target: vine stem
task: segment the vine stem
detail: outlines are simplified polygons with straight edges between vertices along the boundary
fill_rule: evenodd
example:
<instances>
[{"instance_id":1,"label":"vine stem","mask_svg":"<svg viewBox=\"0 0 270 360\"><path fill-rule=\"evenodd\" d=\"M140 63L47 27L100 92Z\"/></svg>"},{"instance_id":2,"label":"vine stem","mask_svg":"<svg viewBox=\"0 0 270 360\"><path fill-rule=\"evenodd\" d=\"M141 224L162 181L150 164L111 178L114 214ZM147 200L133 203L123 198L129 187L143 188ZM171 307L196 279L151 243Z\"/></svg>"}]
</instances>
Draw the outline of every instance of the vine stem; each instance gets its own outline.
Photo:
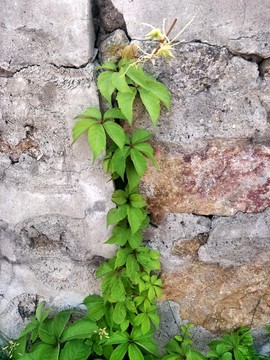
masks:
<instances>
[{"instance_id":1,"label":"vine stem","mask_svg":"<svg viewBox=\"0 0 270 360\"><path fill-rule=\"evenodd\" d=\"M161 47L162 45L166 40L168 36L171 32L175 25L177 21L177 18L175 18L171 24L164 37L162 40L160 40L158 45L154 50L152 54L153 55L157 54L157 53Z\"/></svg>"}]
</instances>

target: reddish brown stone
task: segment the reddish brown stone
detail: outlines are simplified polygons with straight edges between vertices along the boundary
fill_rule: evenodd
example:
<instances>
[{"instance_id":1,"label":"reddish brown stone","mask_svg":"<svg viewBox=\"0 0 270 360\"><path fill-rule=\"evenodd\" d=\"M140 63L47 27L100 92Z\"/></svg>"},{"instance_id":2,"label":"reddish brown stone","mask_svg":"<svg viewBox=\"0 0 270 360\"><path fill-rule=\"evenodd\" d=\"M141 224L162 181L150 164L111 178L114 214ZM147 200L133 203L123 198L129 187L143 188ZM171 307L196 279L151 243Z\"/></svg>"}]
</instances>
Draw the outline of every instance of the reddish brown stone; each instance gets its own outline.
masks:
<instances>
[{"instance_id":1,"label":"reddish brown stone","mask_svg":"<svg viewBox=\"0 0 270 360\"><path fill-rule=\"evenodd\" d=\"M253 327L261 326L269 322L270 314L270 272L269 261L264 264L249 264L233 268L223 268L215 264L208 264L196 261L184 268L177 269L172 273L167 273L163 274L164 284L164 293L163 300L173 300L180 304L180 315L182 319L186 319L197 325L201 325L205 328L213 332L222 330L225 331L241 326L249 326Z\"/></svg>"},{"instance_id":2,"label":"reddish brown stone","mask_svg":"<svg viewBox=\"0 0 270 360\"><path fill-rule=\"evenodd\" d=\"M250 144L242 142L234 143L219 140L211 143L203 150L189 154L184 154L177 156L173 156L161 148L156 148L156 157L160 170L150 167L143 180L143 190L148 198L149 208L156 221L160 220L165 212L184 213L193 213L207 215L213 214L218 215L232 215L238 212L261 212L270 205L270 150L267 146Z\"/></svg>"}]
</instances>

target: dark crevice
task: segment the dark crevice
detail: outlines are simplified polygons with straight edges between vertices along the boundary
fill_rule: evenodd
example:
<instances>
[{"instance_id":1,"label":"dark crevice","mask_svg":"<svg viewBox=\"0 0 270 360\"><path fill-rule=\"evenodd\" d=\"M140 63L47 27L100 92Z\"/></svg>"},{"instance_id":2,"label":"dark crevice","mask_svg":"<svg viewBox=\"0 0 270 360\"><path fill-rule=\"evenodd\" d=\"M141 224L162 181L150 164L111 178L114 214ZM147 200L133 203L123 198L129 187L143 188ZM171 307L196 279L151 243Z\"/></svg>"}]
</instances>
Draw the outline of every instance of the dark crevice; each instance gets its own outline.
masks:
<instances>
[{"instance_id":1,"label":"dark crevice","mask_svg":"<svg viewBox=\"0 0 270 360\"><path fill-rule=\"evenodd\" d=\"M127 35L127 29L125 21L123 15L118 11L110 0L92 0L92 13L95 33L96 35L96 43L95 45L97 49L101 42L107 38L111 33L118 29L124 30Z\"/></svg>"}]
</instances>

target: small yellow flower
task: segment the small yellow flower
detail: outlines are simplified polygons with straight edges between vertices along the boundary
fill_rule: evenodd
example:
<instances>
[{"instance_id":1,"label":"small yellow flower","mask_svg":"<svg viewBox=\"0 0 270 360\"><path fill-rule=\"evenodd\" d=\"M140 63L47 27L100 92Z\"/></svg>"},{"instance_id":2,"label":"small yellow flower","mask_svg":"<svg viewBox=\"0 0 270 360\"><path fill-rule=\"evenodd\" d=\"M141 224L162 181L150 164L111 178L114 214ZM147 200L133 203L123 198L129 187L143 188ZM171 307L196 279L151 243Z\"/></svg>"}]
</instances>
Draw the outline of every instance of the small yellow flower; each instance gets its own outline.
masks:
<instances>
[{"instance_id":1,"label":"small yellow flower","mask_svg":"<svg viewBox=\"0 0 270 360\"><path fill-rule=\"evenodd\" d=\"M100 339L103 339L103 337L108 338L109 338L109 335L106 330L106 326L105 328L99 328L99 335Z\"/></svg>"},{"instance_id":2,"label":"small yellow flower","mask_svg":"<svg viewBox=\"0 0 270 360\"><path fill-rule=\"evenodd\" d=\"M172 60L170 59L175 57L172 52L174 49L172 45L168 43L164 43L163 45L162 43L159 49L156 54L159 57L163 57L166 61L170 62L168 61Z\"/></svg>"},{"instance_id":3,"label":"small yellow flower","mask_svg":"<svg viewBox=\"0 0 270 360\"><path fill-rule=\"evenodd\" d=\"M160 29L156 28L155 28L149 32L146 36L148 40L155 40L162 41L164 40L164 36L161 31Z\"/></svg>"}]
</instances>

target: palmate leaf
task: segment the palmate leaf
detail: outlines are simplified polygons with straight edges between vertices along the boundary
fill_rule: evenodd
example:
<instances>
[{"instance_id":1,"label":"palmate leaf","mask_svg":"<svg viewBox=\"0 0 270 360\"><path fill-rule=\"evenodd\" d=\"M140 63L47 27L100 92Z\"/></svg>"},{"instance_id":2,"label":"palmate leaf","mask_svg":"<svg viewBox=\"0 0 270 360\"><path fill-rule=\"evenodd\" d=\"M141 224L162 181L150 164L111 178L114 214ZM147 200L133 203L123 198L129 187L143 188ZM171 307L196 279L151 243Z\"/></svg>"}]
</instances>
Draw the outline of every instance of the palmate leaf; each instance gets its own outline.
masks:
<instances>
[{"instance_id":1,"label":"palmate leaf","mask_svg":"<svg viewBox=\"0 0 270 360\"><path fill-rule=\"evenodd\" d=\"M112 81L112 79L114 72L112 71L104 71L98 76L97 85L100 92L103 97L107 100L110 105L112 105L112 95L115 89L115 87Z\"/></svg>"},{"instance_id":2,"label":"palmate leaf","mask_svg":"<svg viewBox=\"0 0 270 360\"><path fill-rule=\"evenodd\" d=\"M124 114L130 125L132 124L133 114L133 103L137 93L137 90L134 88L130 88L130 92L118 92L116 99L121 110L123 114Z\"/></svg>"},{"instance_id":3,"label":"palmate leaf","mask_svg":"<svg viewBox=\"0 0 270 360\"><path fill-rule=\"evenodd\" d=\"M33 359L38 360L58 360L59 356L60 348L60 344L56 345L58 346L41 343L36 346L34 351L28 354L25 354L25 356L28 355L32 356Z\"/></svg>"},{"instance_id":4,"label":"palmate leaf","mask_svg":"<svg viewBox=\"0 0 270 360\"><path fill-rule=\"evenodd\" d=\"M141 209L136 208L131 205L130 204L127 208L127 214L129 225L130 225L132 234L135 234L140 228L143 221L145 217L141 210Z\"/></svg>"},{"instance_id":5,"label":"palmate leaf","mask_svg":"<svg viewBox=\"0 0 270 360\"><path fill-rule=\"evenodd\" d=\"M138 90L142 101L149 115L154 126L155 126L160 115L160 101L157 96L152 93L149 93L148 91L141 87L138 87Z\"/></svg>"},{"instance_id":6,"label":"palmate leaf","mask_svg":"<svg viewBox=\"0 0 270 360\"><path fill-rule=\"evenodd\" d=\"M106 146L106 137L104 129L102 125L103 124L95 124L91 126L90 125L88 132L88 143L91 150L93 154L93 158L94 160L105 150Z\"/></svg>"},{"instance_id":7,"label":"palmate leaf","mask_svg":"<svg viewBox=\"0 0 270 360\"><path fill-rule=\"evenodd\" d=\"M124 66L125 72L128 77L136 84L141 86L144 87L146 86L146 74L142 69L142 68L138 66L136 67L137 66L127 65L129 66Z\"/></svg>"},{"instance_id":8,"label":"palmate leaf","mask_svg":"<svg viewBox=\"0 0 270 360\"><path fill-rule=\"evenodd\" d=\"M112 195L112 201L117 205L121 205L127 202L127 195L125 191L118 189L117 191L116 189Z\"/></svg>"},{"instance_id":9,"label":"palmate leaf","mask_svg":"<svg viewBox=\"0 0 270 360\"><path fill-rule=\"evenodd\" d=\"M109 120L105 122L104 121L103 126L106 132L109 136L120 149L121 149L124 147L125 143L125 134L123 128L119 125L112 121Z\"/></svg>"}]
</instances>

